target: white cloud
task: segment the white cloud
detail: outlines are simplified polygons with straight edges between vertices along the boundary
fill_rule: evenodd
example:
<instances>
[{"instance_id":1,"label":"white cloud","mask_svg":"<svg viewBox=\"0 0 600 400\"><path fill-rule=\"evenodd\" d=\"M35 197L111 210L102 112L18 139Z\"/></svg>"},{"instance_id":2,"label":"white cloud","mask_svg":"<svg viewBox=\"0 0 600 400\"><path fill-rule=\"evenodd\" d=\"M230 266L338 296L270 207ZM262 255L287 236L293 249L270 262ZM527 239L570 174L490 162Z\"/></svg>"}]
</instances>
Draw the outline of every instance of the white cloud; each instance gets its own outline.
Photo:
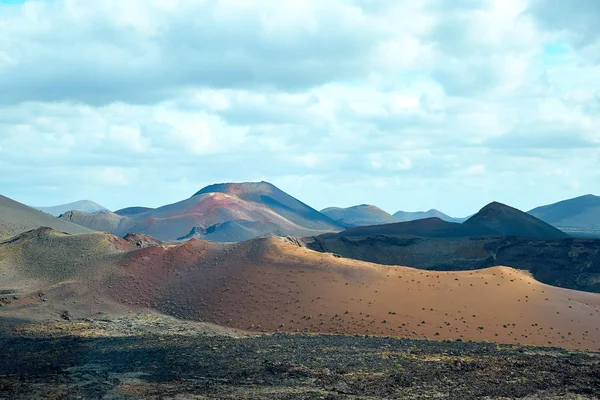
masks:
<instances>
[{"instance_id":1,"label":"white cloud","mask_svg":"<svg viewBox=\"0 0 600 400\"><path fill-rule=\"evenodd\" d=\"M462 174L469 176L476 176L485 175L486 169L485 164L475 164L477 165L472 165L466 168L462 171Z\"/></svg>"},{"instance_id":2,"label":"white cloud","mask_svg":"<svg viewBox=\"0 0 600 400\"><path fill-rule=\"evenodd\" d=\"M151 143L149 139L144 137L137 126L130 126L116 125L109 128L109 137L115 142L135 152L143 152L149 149Z\"/></svg>"},{"instance_id":3,"label":"white cloud","mask_svg":"<svg viewBox=\"0 0 600 400\"><path fill-rule=\"evenodd\" d=\"M59 203L90 197L114 209L133 204L157 206L187 196L203 185L220 181L266 179L317 207L373 202L390 211L436 207L457 215L468 214L490 200L503 200L525 208L578 193L598 191L600 154L600 66L593 52L600 40L600 33L591 17L597 9L595 0L583 0L579 8L557 0L478 0L458 1L358 0L116 1L52 0L0 8L0 188L28 203ZM570 173L558 184L554 172L559 169Z\"/></svg>"},{"instance_id":4,"label":"white cloud","mask_svg":"<svg viewBox=\"0 0 600 400\"><path fill-rule=\"evenodd\" d=\"M370 155L370 164L373 169L376 170L386 169L392 171L406 171L410 170L414 166L410 158L404 155L393 152L386 152L384 153L378 153Z\"/></svg>"},{"instance_id":5,"label":"white cloud","mask_svg":"<svg viewBox=\"0 0 600 400\"><path fill-rule=\"evenodd\" d=\"M137 175L137 171L124 168L116 167L105 167L98 170L94 172L94 178L106 185L111 186L125 186L129 184L135 177Z\"/></svg>"}]
</instances>

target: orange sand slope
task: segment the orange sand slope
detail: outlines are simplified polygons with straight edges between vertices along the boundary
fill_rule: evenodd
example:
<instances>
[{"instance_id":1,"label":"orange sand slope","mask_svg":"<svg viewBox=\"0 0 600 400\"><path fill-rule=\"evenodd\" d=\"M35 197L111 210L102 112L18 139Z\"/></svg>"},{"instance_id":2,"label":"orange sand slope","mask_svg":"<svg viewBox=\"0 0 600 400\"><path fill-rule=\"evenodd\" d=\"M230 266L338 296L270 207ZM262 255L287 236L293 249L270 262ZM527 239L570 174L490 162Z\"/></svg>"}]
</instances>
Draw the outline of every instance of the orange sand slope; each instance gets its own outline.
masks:
<instances>
[{"instance_id":1,"label":"orange sand slope","mask_svg":"<svg viewBox=\"0 0 600 400\"><path fill-rule=\"evenodd\" d=\"M181 246L160 246L129 253L123 263L120 275L110 277L110 286L104 281L102 288L119 301L139 307L149 306L179 317L211 322L241 329L265 332L275 331L379 335L418 338L487 341L564 347L569 349L600 350L600 295L557 288L539 283L526 273L506 267L498 267L477 271L453 272L432 272L403 267L389 267L336 257L331 254L315 253L285 238L270 238L229 245L223 245L192 240Z\"/></svg>"}]
</instances>

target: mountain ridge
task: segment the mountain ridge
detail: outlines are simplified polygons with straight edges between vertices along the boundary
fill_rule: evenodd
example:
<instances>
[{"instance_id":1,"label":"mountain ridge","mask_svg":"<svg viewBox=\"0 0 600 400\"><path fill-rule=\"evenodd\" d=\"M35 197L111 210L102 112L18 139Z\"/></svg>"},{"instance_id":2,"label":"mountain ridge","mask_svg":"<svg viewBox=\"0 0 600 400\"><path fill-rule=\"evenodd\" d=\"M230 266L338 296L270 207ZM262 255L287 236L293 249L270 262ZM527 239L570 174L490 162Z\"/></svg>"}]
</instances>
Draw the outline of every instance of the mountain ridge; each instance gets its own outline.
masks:
<instances>
[{"instance_id":1,"label":"mountain ridge","mask_svg":"<svg viewBox=\"0 0 600 400\"><path fill-rule=\"evenodd\" d=\"M330 237L334 236L341 237L379 235L393 235L438 238L453 238L475 236L515 236L535 238L565 238L569 235L534 217L517 209L498 202L492 202L484 207L477 213L463 223L449 222L436 217L380 225L366 226L351 228L341 232L323 235Z\"/></svg>"},{"instance_id":2,"label":"mountain ridge","mask_svg":"<svg viewBox=\"0 0 600 400\"><path fill-rule=\"evenodd\" d=\"M600 196L588 194L546 205L537 207L529 211L528 213L555 227L575 236L586 237L600 237Z\"/></svg>"},{"instance_id":3,"label":"mountain ridge","mask_svg":"<svg viewBox=\"0 0 600 400\"><path fill-rule=\"evenodd\" d=\"M82 200L74 202L55 206L43 207L32 207L34 208L51 215L58 217L62 214L69 211L92 212L105 211L109 211L108 209L90 200Z\"/></svg>"}]
</instances>

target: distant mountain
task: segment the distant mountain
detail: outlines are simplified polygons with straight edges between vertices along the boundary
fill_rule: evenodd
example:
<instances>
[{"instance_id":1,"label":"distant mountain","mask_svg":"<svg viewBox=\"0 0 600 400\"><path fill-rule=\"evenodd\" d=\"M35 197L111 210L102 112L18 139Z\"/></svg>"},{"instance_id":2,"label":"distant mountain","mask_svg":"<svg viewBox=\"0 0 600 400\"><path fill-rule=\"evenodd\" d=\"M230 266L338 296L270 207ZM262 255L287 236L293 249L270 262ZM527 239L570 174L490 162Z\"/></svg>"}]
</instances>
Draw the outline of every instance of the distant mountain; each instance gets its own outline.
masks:
<instances>
[{"instance_id":1,"label":"distant mountain","mask_svg":"<svg viewBox=\"0 0 600 400\"><path fill-rule=\"evenodd\" d=\"M47 207L33 207L39 210L57 217L64 213L68 211L72 211L89 212L87 213L102 211L109 211L106 208L92 201L88 200L84 200L75 202L62 205Z\"/></svg>"},{"instance_id":2,"label":"distant mountain","mask_svg":"<svg viewBox=\"0 0 600 400\"><path fill-rule=\"evenodd\" d=\"M24 232L42 227L49 227L57 231L73 234L90 232L89 229L56 218L43 212L27 206L6 197L0 195L0 239L6 239Z\"/></svg>"},{"instance_id":3,"label":"distant mountain","mask_svg":"<svg viewBox=\"0 0 600 400\"><path fill-rule=\"evenodd\" d=\"M269 233L298 236L306 236L328 232L341 231L343 227L330 218L289 195L267 182L255 183L228 183L212 185L204 188L186 200L154 209L146 210L138 213L130 210L119 210L120 214L103 212L85 215L74 213L61 217L94 229L102 230L121 236L130 233L143 233L164 241L171 241L186 237L195 229L194 237L198 237L198 232L205 231L205 236L200 236L203 240L235 241L239 238L262 236ZM207 228L227 222L233 223L215 227L213 232L209 232ZM225 232L229 232L231 236L227 237Z\"/></svg>"},{"instance_id":4,"label":"distant mountain","mask_svg":"<svg viewBox=\"0 0 600 400\"><path fill-rule=\"evenodd\" d=\"M405 265L421 269L446 271L484 268L500 265L529 270L538 279L545 283L573 289L600 293L599 267L600 263L600 240L573 238L554 227L526 213L499 203L491 203L484 207L476 214L462 224L448 222L433 218L383 225L353 228L342 232L303 238L303 242L312 250L380 264L395 265Z\"/></svg>"},{"instance_id":5,"label":"distant mountain","mask_svg":"<svg viewBox=\"0 0 600 400\"><path fill-rule=\"evenodd\" d=\"M589 237L600 237L600 197L593 195L585 195L578 197L562 201L552 204L535 208L527 213L543 221L552 225L557 228L574 236Z\"/></svg>"},{"instance_id":6,"label":"distant mountain","mask_svg":"<svg viewBox=\"0 0 600 400\"><path fill-rule=\"evenodd\" d=\"M116 214L122 216L129 216L143 213L154 210L153 208L143 207L130 207L122 209L121 209L114 212Z\"/></svg>"},{"instance_id":7,"label":"distant mountain","mask_svg":"<svg viewBox=\"0 0 600 400\"><path fill-rule=\"evenodd\" d=\"M221 193L229 196L234 197L249 203L259 204L266 209L286 219L291 224L315 230L321 230L328 231L340 229L340 225L328 217L302 202L298 200L269 183L264 182L238 183L228 183L211 185L197 192L194 197L216 193Z\"/></svg>"},{"instance_id":8,"label":"distant mountain","mask_svg":"<svg viewBox=\"0 0 600 400\"><path fill-rule=\"evenodd\" d=\"M462 222L468 218L454 218L447 215L435 209L432 209L428 211L408 212L403 211L399 211L392 215L400 222L412 221L421 219L432 218L438 218L444 221L453 222Z\"/></svg>"},{"instance_id":9,"label":"distant mountain","mask_svg":"<svg viewBox=\"0 0 600 400\"><path fill-rule=\"evenodd\" d=\"M504 236L514 236L528 238L538 238L543 239L562 238L569 237L569 235L531 215L509 206L496 202L487 205L462 224L471 227L487 228Z\"/></svg>"},{"instance_id":10,"label":"distant mountain","mask_svg":"<svg viewBox=\"0 0 600 400\"><path fill-rule=\"evenodd\" d=\"M368 205L364 204L346 208L340 208L332 207L321 210L321 213L329 217L342 225L349 227L353 227L385 224L399 222L394 216L373 205Z\"/></svg>"},{"instance_id":11,"label":"distant mountain","mask_svg":"<svg viewBox=\"0 0 600 400\"><path fill-rule=\"evenodd\" d=\"M528 214L514 208L495 202L489 204L462 224L442 220L436 217L396 223L352 228L339 233L333 233L322 235L327 238L338 237L363 237L376 235L397 236L409 236L429 238L454 238L484 236L514 236L528 238L565 238L569 235Z\"/></svg>"},{"instance_id":12,"label":"distant mountain","mask_svg":"<svg viewBox=\"0 0 600 400\"><path fill-rule=\"evenodd\" d=\"M393 223L413 221L432 218L438 218L444 221L459 223L463 222L469 218L453 218L435 209L427 211L411 212L399 211L392 215L373 205L368 205L364 204L347 208L340 208L332 207L324 209L321 212L347 228L366 226L389 224Z\"/></svg>"}]
</instances>

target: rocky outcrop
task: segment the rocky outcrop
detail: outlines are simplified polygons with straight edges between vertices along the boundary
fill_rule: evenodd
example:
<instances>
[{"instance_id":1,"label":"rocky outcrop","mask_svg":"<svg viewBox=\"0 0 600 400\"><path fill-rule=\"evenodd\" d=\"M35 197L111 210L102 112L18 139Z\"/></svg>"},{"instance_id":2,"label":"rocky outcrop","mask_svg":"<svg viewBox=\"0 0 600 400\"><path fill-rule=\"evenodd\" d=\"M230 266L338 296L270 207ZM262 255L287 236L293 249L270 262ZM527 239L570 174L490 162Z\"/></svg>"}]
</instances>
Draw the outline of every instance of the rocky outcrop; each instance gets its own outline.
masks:
<instances>
[{"instance_id":1,"label":"rocky outcrop","mask_svg":"<svg viewBox=\"0 0 600 400\"><path fill-rule=\"evenodd\" d=\"M128 242L134 245L138 248L145 248L157 246L162 244L162 242L148 235L136 233L129 233L123 238Z\"/></svg>"}]
</instances>

